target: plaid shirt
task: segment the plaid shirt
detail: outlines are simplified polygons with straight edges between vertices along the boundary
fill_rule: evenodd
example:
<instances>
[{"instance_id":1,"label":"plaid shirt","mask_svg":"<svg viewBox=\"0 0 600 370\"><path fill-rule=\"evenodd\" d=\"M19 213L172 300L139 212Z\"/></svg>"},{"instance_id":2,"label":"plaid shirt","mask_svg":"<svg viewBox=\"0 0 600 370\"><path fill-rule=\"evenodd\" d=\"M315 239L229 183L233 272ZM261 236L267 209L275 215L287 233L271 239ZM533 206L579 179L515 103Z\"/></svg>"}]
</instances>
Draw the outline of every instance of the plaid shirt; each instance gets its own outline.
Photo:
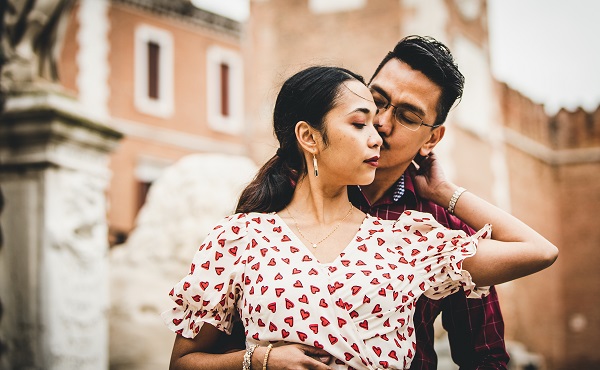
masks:
<instances>
[{"instance_id":1,"label":"plaid shirt","mask_svg":"<svg viewBox=\"0 0 600 370\"><path fill-rule=\"evenodd\" d=\"M416 331L417 350L410 369L436 369L438 360L434 348L434 331L433 324L437 316L442 312L442 324L448 332L453 361L463 369L506 369L509 358L505 348L504 335L504 324L496 292L493 286L488 296L482 299L467 299L464 293L460 291L441 300L433 300L423 296L417 302L414 319ZM364 212L385 219L396 219L407 209L431 213L439 223L451 229L460 229L472 235L473 230L443 208L431 202L417 197L413 184L414 168L411 166L392 188L375 204L370 204L358 187L349 187L349 196L352 203Z\"/></svg>"}]
</instances>

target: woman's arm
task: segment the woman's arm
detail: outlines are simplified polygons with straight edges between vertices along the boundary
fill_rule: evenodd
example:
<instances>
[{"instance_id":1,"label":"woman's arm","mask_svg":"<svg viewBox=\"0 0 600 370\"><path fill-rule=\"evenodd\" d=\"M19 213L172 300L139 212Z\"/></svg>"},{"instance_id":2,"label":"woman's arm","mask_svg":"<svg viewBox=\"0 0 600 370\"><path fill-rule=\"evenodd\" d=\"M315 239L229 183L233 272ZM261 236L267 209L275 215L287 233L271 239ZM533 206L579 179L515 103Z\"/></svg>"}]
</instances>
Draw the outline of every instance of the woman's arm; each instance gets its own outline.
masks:
<instances>
[{"instance_id":1,"label":"woman's arm","mask_svg":"<svg viewBox=\"0 0 600 370\"><path fill-rule=\"evenodd\" d=\"M479 229L488 224L493 226L492 239L480 240L478 246L477 253L464 261L463 268L471 274L474 282L480 286L495 285L534 273L550 266L556 259L558 255L558 249L546 239L534 230L513 216L467 191L459 197L454 209L454 214L464 222L475 229ZM447 207L458 186L447 181L439 165L436 161L435 155L432 154L421 163L420 173L415 179L415 185L420 195L433 201L440 206Z\"/></svg>"},{"instance_id":2,"label":"woman's arm","mask_svg":"<svg viewBox=\"0 0 600 370\"><path fill-rule=\"evenodd\" d=\"M222 350L217 347L228 335L209 324L204 324L198 334L192 339L177 335L174 343L169 370L230 369L240 370L242 367L245 350L229 352L222 354L216 352ZM298 344L291 344L271 349L268 359L269 368L276 369L308 369L327 370L331 368L326 364L331 360L331 356L325 351L317 348ZM252 358L252 369L262 369L266 348L261 346L255 349Z\"/></svg>"}]
</instances>

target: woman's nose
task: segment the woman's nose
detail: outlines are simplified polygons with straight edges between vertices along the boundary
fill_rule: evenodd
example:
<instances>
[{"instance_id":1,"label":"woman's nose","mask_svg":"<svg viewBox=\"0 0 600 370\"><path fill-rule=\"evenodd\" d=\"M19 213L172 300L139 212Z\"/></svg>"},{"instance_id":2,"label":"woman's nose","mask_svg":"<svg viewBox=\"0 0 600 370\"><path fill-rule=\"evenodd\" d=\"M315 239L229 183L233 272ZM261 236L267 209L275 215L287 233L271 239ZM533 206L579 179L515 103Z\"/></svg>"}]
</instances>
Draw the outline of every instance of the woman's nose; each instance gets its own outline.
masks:
<instances>
[{"instance_id":1,"label":"woman's nose","mask_svg":"<svg viewBox=\"0 0 600 370\"><path fill-rule=\"evenodd\" d=\"M380 134L376 128L378 126L374 124L373 129L374 127L373 131L369 137L369 141L368 143L370 147L381 147L383 142L383 140Z\"/></svg>"}]
</instances>

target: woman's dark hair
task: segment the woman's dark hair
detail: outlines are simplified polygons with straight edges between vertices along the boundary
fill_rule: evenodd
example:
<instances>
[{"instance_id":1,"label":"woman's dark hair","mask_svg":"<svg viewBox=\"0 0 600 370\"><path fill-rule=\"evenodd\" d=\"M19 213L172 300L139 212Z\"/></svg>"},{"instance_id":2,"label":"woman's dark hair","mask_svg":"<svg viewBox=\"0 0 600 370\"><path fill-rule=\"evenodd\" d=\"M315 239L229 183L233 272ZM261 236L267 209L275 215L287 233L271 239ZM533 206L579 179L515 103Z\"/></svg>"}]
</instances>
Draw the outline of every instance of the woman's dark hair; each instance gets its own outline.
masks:
<instances>
[{"instance_id":1,"label":"woman's dark hair","mask_svg":"<svg viewBox=\"0 0 600 370\"><path fill-rule=\"evenodd\" d=\"M321 133L325 146L327 142L327 137L324 122L325 115L334 108L340 95L341 84L349 80L358 80L364 84L364 78L344 68L327 66L312 66L295 74L284 82L277 97L274 109L273 120L274 132L279 143L279 148L276 153L259 171L254 179L243 191L236 208L236 212L272 212L282 210L291 201L296 183L307 173L305 160L297 141L295 133L295 126L300 121L304 121Z\"/></svg>"},{"instance_id":2,"label":"woman's dark hair","mask_svg":"<svg viewBox=\"0 0 600 370\"><path fill-rule=\"evenodd\" d=\"M374 79L386 63L393 59L397 59L408 64L413 69L421 72L441 88L441 95L436 110L437 116L434 125L443 124L445 121L449 111L456 101L462 97L465 80L456 63L449 49L442 43L431 37L425 37L413 35L404 38L398 42L394 49L387 54L378 66L369 83Z\"/></svg>"}]
</instances>

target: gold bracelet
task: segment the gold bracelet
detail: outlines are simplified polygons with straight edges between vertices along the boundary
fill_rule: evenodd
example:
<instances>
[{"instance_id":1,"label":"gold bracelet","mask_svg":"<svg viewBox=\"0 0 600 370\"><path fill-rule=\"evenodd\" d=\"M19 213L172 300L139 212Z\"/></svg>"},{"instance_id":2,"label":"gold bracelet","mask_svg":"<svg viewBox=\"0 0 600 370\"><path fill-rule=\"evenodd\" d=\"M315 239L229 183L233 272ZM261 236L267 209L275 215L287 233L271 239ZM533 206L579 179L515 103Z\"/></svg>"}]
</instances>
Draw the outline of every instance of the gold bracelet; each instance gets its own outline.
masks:
<instances>
[{"instance_id":1,"label":"gold bracelet","mask_svg":"<svg viewBox=\"0 0 600 370\"><path fill-rule=\"evenodd\" d=\"M271 350L273 346L273 344L269 344L267 348L264 357L262 370L267 370L267 364L269 355Z\"/></svg>"},{"instance_id":2,"label":"gold bracelet","mask_svg":"<svg viewBox=\"0 0 600 370\"><path fill-rule=\"evenodd\" d=\"M467 190L463 187L459 187L454 193L452 196L447 209L450 214L454 214L454 210L456 205L456 203L461 195Z\"/></svg>"}]
</instances>

